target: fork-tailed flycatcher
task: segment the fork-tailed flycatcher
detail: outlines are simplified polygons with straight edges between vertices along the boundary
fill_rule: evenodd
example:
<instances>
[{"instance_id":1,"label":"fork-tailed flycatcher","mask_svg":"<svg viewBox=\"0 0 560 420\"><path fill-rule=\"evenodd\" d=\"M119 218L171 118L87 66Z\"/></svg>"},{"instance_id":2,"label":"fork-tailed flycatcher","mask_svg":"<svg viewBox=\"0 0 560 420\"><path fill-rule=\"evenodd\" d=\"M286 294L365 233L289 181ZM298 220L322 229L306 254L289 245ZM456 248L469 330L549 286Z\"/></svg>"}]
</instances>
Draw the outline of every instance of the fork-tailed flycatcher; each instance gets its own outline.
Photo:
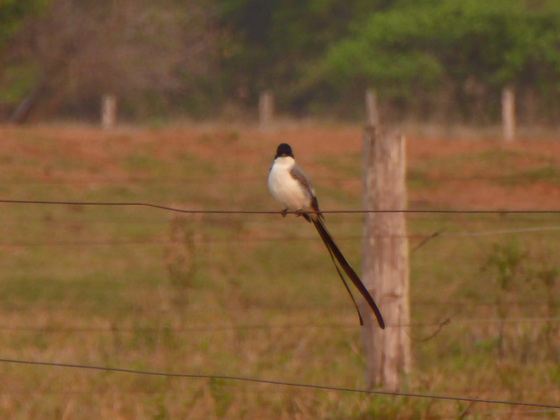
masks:
<instances>
[{"instance_id":1,"label":"fork-tailed flycatcher","mask_svg":"<svg viewBox=\"0 0 560 420\"><path fill-rule=\"evenodd\" d=\"M355 300L338 266L337 262L367 302L375 315L380 328L385 328L384 320L378 307L359 277L344 257L325 226L324 217L320 211L314 189L309 179L296 162L290 145L283 143L278 146L274 162L269 174L268 183L269 189L274 198L286 207L282 213L284 217L289 209L301 215L309 222L313 223L326 247L341 279L353 302L359 316L360 324L363 325L363 320Z\"/></svg>"}]
</instances>

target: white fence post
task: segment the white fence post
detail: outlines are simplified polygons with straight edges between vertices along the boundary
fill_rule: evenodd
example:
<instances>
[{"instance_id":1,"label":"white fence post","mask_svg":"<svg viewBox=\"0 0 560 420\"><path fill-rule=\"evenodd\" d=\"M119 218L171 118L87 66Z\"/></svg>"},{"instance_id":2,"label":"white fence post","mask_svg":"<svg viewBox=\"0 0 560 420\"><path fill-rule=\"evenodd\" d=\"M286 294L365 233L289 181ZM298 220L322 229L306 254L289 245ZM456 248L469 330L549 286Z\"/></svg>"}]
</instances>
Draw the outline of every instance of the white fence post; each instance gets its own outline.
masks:
<instances>
[{"instance_id":1,"label":"white fence post","mask_svg":"<svg viewBox=\"0 0 560 420\"><path fill-rule=\"evenodd\" d=\"M514 90L510 87L505 87L502 92L502 119L503 135L504 141L508 142L512 142L515 140L516 130L515 105L515 95Z\"/></svg>"},{"instance_id":2,"label":"white fence post","mask_svg":"<svg viewBox=\"0 0 560 420\"><path fill-rule=\"evenodd\" d=\"M117 100L115 94L106 94L102 96L101 117L101 125L103 129L110 129L114 127L116 123L117 104Z\"/></svg>"}]
</instances>

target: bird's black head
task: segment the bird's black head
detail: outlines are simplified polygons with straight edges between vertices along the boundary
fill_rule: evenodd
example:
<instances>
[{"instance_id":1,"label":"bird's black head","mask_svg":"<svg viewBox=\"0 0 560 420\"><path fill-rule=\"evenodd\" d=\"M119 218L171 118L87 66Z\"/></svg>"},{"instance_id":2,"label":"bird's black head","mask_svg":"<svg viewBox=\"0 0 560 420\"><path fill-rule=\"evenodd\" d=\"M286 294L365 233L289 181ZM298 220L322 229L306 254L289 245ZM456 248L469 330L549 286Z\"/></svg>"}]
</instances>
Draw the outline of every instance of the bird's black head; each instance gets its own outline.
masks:
<instances>
[{"instance_id":1,"label":"bird's black head","mask_svg":"<svg viewBox=\"0 0 560 420\"><path fill-rule=\"evenodd\" d=\"M292 149L290 145L286 143L281 143L277 148L276 154L275 158L288 156L294 158L294 153L293 155Z\"/></svg>"}]
</instances>

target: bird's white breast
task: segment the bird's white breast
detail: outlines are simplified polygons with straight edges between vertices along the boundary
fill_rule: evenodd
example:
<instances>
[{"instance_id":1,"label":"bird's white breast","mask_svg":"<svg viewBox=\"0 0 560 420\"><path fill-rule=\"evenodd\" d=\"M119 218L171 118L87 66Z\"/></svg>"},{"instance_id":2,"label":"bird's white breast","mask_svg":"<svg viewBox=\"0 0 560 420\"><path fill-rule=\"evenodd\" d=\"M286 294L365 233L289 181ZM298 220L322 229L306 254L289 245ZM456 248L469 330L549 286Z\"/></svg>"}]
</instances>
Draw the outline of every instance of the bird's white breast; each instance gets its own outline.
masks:
<instances>
[{"instance_id":1,"label":"bird's white breast","mask_svg":"<svg viewBox=\"0 0 560 420\"><path fill-rule=\"evenodd\" d=\"M301 185L299 181L293 178L290 172L295 162L291 157L278 157L275 161L269 175L268 182L269 189L274 198L287 208L293 210L306 210L310 209L311 203L311 195L309 191Z\"/></svg>"}]
</instances>

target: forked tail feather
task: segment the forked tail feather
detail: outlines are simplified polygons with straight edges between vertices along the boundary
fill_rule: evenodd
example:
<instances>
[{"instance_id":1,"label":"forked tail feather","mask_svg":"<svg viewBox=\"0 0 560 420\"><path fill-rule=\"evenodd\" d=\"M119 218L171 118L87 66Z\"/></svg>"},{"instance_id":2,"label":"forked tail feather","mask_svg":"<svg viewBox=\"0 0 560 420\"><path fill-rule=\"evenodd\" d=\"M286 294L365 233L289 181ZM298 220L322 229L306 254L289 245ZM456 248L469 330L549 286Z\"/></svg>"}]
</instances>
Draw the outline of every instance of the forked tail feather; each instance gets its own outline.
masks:
<instances>
[{"instance_id":1,"label":"forked tail feather","mask_svg":"<svg viewBox=\"0 0 560 420\"><path fill-rule=\"evenodd\" d=\"M320 216L315 217L311 216L310 218L315 227L328 250L340 276L354 303L360 317L360 324L363 325L363 321L357 305L352 294L339 269L336 263L337 262L369 305L375 315L380 328L385 329L385 324L382 315L377 305L366 288L363 284L359 277L347 261L323 223Z\"/></svg>"}]
</instances>

